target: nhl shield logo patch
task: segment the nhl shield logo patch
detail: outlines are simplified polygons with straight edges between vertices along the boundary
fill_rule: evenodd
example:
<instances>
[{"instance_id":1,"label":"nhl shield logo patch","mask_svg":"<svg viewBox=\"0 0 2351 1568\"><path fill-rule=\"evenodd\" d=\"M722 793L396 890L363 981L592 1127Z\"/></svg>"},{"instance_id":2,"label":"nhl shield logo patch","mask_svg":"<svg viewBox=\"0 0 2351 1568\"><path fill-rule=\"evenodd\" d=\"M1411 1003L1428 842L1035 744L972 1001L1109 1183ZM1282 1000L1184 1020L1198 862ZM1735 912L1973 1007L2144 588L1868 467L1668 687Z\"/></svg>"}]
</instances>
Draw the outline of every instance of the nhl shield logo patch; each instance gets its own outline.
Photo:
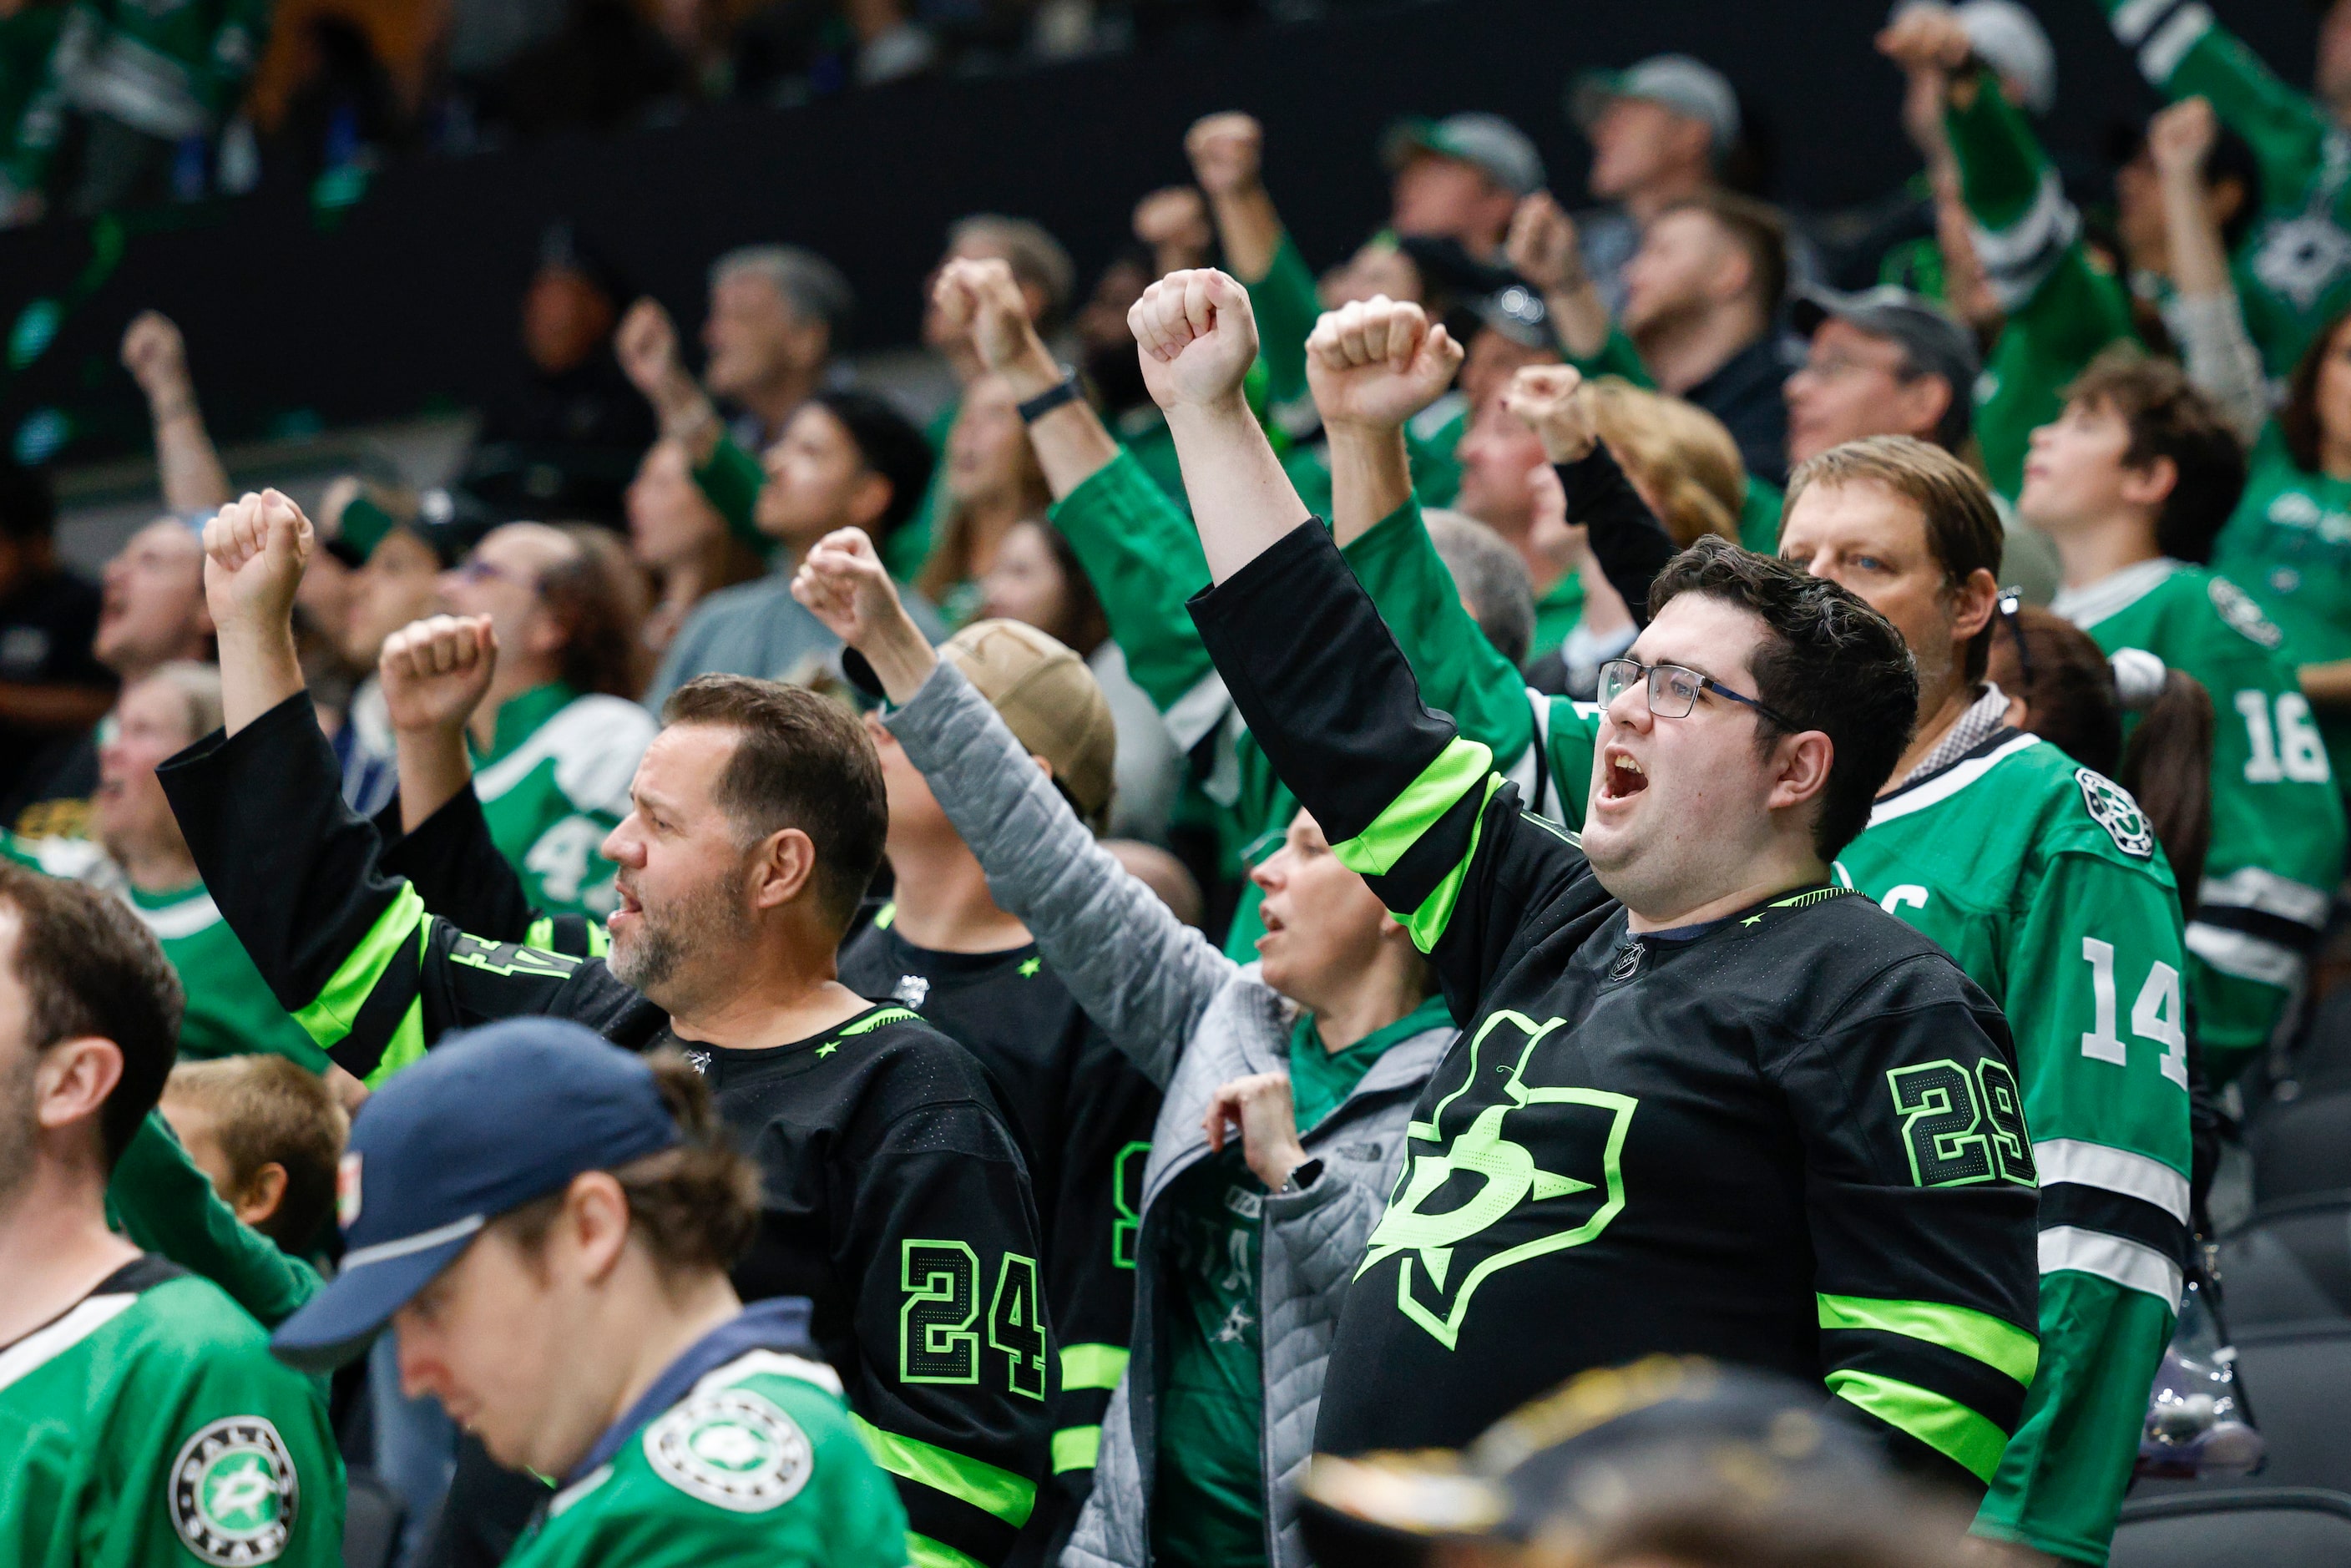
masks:
<instances>
[{"instance_id":1,"label":"nhl shield logo patch","mask_svg":"<svg viewBox=\"0 0 2351 1568\"><path fill-rule=\"evenodd\" d=\"M2087 767L2077 768L2075 776L2083 793L2088 815L2111 836L2117 848L2125 853L2138 858L2151 858L2156 842L2147 818L2127 791Z\"/></svg>"},{"instance_id":2,"label":"nhl shield logo patch","mask_svg":"<svg viewBox=\"0 0 2351 1568\"><path fill-rule=\"evenodd\" d=\"M811 1444L798 1425L772 1402L746 1389L733 1388L694 1396L661 1417L648 1428L643 1440L643 1452L657 1473L682 1491L728 1511L746 1513L766 1511L787 1502L805 1487L814 1469Z\"/></svg>"},{"instance_id":3,"label":"nhl shield logo patch","mask_svg":"<svg viewBox=\"0 0 2351 1568\"><path fill-rule=\"evenodd\" d=\"M196 1432L181 1449L168 1475L170 1517L179 1537L193 1555L216 1568L240 1568L276 1562L286 1549L297 1511L298 1483L292 1458L273 1423L260 1416L236 1416L215 1420Z\"/></svg>"}]
</instances>

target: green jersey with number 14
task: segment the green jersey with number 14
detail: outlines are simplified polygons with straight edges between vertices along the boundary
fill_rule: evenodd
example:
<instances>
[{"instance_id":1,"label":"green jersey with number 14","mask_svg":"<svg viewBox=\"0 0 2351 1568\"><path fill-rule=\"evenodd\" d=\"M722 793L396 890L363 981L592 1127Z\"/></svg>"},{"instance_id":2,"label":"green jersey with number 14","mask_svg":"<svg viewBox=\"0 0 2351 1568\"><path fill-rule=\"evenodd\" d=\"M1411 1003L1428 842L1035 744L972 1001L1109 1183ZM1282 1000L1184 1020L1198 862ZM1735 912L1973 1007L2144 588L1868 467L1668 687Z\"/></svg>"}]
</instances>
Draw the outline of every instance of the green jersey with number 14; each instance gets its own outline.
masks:
<instances>
[{"instance_id":1,"label":"green jersey with number 14","mask_svg":"<svg viewBox=\"0 0 2351 1568\"><path fill-rule=\"evenodd\" d=\"M1951 765L1878 799L1866 828L1838 857L1836 877L1933 938L2003 1007L2013 1032L2039 1182L2040 1366L1984 1505L1978 1530L2064 1557L2103 1563L2132 1469L2146 1397L2177 1313L2189 1215L2189 1145L2181 918L2174 884L2145 818L2127 792L2039 738L2002 727Z\"/></svg>"},{"instance_id":2,"label":"green jersey with number 14","mask_svg":"<svg viewBox=\"0 0 2351 1568\"><path fill-rule=\"evenodd\" d=\"M324 1407L302 1376L270 1357L265 1333L214 1284L148 1255L115 1272L66 1312L0 1350L0 1562L17 1568L333 1568L340 1562L345 1480Z\"/></svg>"},{"instance_id":3,"label":"green jersey with number 14","mask_svg":"<svg viewBox=\"0 0 2351 1568\"><path fill-rule=\"evenodd\" d=\"M2215 709L2210 843L2194 918L2187 929L2190 994L2214 1081L2225 1081L2268 1040L2304 987L2307 953L2321 928L2344 864L2346 821L2326 751L2279 632L2248 594L2223 577L2178 560L2158 557L2061 594L2052 607L2090 633L2105 651L2139 647L2200 681Z\"/></svg>"}]
</instances>

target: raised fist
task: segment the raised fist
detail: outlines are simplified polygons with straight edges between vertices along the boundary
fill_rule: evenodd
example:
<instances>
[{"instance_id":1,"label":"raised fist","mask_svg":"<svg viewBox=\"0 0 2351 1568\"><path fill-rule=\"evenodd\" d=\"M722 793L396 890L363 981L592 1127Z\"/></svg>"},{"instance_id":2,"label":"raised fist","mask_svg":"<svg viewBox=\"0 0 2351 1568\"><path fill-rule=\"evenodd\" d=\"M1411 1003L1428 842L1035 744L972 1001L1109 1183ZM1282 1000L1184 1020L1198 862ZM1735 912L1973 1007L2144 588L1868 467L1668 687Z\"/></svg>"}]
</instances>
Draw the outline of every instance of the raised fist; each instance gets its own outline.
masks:
<instances>
[{"instance_id":1,"label":"raised fist","mask_svg":"<svg viewBox=\"0 0 2351 1568\"><path fill-rule=\"evenodd\" d=\"M1520 368L1503 392L1503 407L1537 434L1552 464L1576 462L1590 454L1598 438L1588 397L1583 394L1583 377L1573 366L1543 365Z\"/></svg>"},{"instance_id":2,"label":"raised fist","mask_svg":"<svg viewBox=\"0 0 2351 1568\"><path fill-rule=\"evenodd\" d=\"M1246 112L1228 111L1205 116L1191 127L1186 138L1186 150L1200 188L1212 199L1251 192L1260 184L1263 131L1259 121Z\"/></svg>"},{"instance_id":3,"label":"raised fist","mask_svg":"<svg viewBox=\"0 0 2351 1568\"><path fill-rule=\"evenodd\" d=\"M986 369L1003 375L1041 358L1053 382L1060 378L1030 320L1025 299L1008 263L998 258L951 260L942 267L933 291L937 320L945 330L968 338Z\"/></svg>"},{"instance_id":4,"label":"raised fist","mask_svg":"<svg viewBox=\"0 0 2351 1568\"><path fill-rule=\"evenodd\" d=\"M1539 190L1524 197L1515 209L1505 243L1505 257L1511 268L1540 292L1550 296L1582 282L1583 276L1577 230L1572 219L1548 192Z\"/></svg>"},{"instance_id":5,"label":"raised fist","mask_svg":"<svg viewBox=\"0 0 2351 1568\"><path fill-rule=\"evenodd\" d=\"M1397 427L1446 392L1465 355L1442 325L1431 326L1421 306L1382 296L1345 305L1321 317L1306 343L1308 378L1317 410L1327 426Z\"/></svg>"},{"instance_id":6,"label":"raised fist","mask_svg":"<svg viewBox=\"0 0 2351 1568\"><path fill-rule=\"evenodd\" d=\"M1963 23L1949 7L1938 4L1920 4L1904 10L1877 36L1876 47L1903 68L1914 72L1953 72L1967 65L1974 47Z\"/></svg>"},{"instance_id":7,"label":"raised fist","mask_svg":"<svg viewBox=\"0 0 2351 1568\"><path fill-rule=\"evenodd\" d=\"M187 389L187 378L183 338L175 324L159 312L147 309L133 319L126 330L120 348L120 361L151 402L159 402Z\"/></svg>"},{"instance_id":8,"label":"raised fist","mask_svg":"<svg viewBox=\"0 0 2351 1568\"><path fill-rule=\"evenodd\" d=\"M1208 256L1215 238L1203 196L1193 185L1175 185L1155 191L1144 197L1135 208L1131 225L1136 239L1152 249L1163 272L1195 264Z\"/></svg>"},{"instance_id":9,"label":"raised fist","mask_svg":"<svg viewBox=\"0 0 2351 1568\"><path fill-rule=\"evenodd\" d=\"M2189 97L2155 114L2148 125L2147 139L2150 157L2159 173L2173 179L2194 179L2201 177L2204 162L2217 139L2218 122L2210 101L2200 97Z\"/></svg>"},{"instance_id":10,"label":"raised fist","mask_svg":"<svg viewBox=\"0 0 2351 1568\"><path fill-rule=\"evenodd\" d=\"M651 401L658 402L674 376L684 374L674 327L664 308L649 297L636 299L621 320L614 338L615 354L631 382Z\"/></svg>"},{"instance_id":11,"label":"raised fist","mask_svg":"<svg viewBox=\"0 0 2351 1568\"><path fill-rule=\"evenodd\" d=\"M484 696L496 669L497 648L490 617L436 615L410 624L386 638L379 659L379 673L392 726L396 732L461 730Z\"/></svg>"},{"instance_id":12,"label":"raised fist","mask_svg":"<svg viewBox=\"0 0 2351 1568\"><path fill-rule=\"evenodd\" d=\"M222 631L289 626L293 603L314 544L314 528L299 507L275 488L246 496L221 509L204 528L204 580L207 603L215 624Z\"/></svg>"},{"instance_id":13,"label":"raised fist","mask_svg":"<svg viewBox=\"0 0 2351 1568\"><path fill-rule=\"evenodd\" d=\"M1238 281L1218 269L1194 269L1172 273L1150 286L1128 312L1128 324L1138 342L1146 387L1163 411L1240 401L1243 381L1258 352L1259 340L1247 291Z\"/></svg>"}]
</instances>

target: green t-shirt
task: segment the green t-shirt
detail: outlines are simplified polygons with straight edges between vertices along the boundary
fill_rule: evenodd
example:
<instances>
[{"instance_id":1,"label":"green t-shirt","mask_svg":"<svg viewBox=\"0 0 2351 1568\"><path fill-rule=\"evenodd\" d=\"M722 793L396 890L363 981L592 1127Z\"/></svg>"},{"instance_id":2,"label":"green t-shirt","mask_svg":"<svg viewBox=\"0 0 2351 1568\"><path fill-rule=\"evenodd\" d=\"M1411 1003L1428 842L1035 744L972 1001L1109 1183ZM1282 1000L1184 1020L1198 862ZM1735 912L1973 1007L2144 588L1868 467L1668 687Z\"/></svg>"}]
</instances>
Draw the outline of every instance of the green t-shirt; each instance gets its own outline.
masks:
<instances>
[{"instance_id":1,"label":"green t-shirt","mask_svg":"<svg viewBox=\"0 0 2351 1568\"><path fill-rule=\"evenodd\" d=\"M2294 463L2274 424L2256 447L2246 493L2215 548L2214 568L2251 594L2284 636L2283 653L2295 664L2351 659L2351 481L2301 469ZM2319 710L2315 716L2338 785L2351 776L2351 712Z\"/></svg>"},{"instance_id":2,"label":"green t-shirt","mask_svg":"<svg viewBox=\"0 0 2351 1568\"><path fill-rule=\"evenodd\" d=\"M61 1316L0 1350L0 1560L14 1568L340 1568L345 1477L323 1403L304 1378L269 1355L265 1332L215 1285L150 1256L120 1270Z\"/></svg>"},{"instance_id":3,"label":"green t-shirt","mask_svg":"<svg viewBox=\"0 0 2351 1568\"><path fill-rule=\"evenodd\" d=\"M1761 554L1775 554L1786 497L1782 489L1769 481L1749 476L1737 524L1740 544L1745 549Z\"/></svg>"},{"instance_id":4,"label":"green t-shirt","mask_svg":"<svg viewBox=\"0 0 2351 1568\"><path fill-rule=\"evenodd\" d=\"M905 1515L891 1479L865 1452L852 1417L835 1387L816 1380L830 1370L773 1351L754 1350L699 1379L688 1394L621 1446L611 1460L557 1494L507 1561L514 1568L898 1568L906 1562Z\"/></svg>"},{"instance_id":5,"label":"green t-shirt","mask_svg":"<svg viewBox=\"0 0 2351 1568\"><path fill-rule=\"evenodd\" d=\"M2190 988L2208 1066L2217 1082L2228 1079L2265 1042L2305 978L2307 948L2321 930L2345 862L2345 813L2326 753L2284 647L2284 636L2250 596L2228 579L2185 563L2158 557L2061 594L2051 608L2087 631L2104 650L2141 647L2203 683L2215 707L2210 840L2196 920L2187 928ZM2271 938L2279 922L2306 933L2297 948Z\"/></svg>"},{"instance_id":6,"label":"green t-shirt","mask_svg":"<svg viewBox=\"0 0 2351 1568\"><path fill-rule=\"evenodd\" d=\"M1527 653L1530 662L1561 647L1583 619L1585 593L1580 572L1570 570L1535 601L1534 632Z\"/></svg>"},{"instance_id":7,"label":"green t-shirt","mask_svg":"<svg viewBox=\"0 0 2351 1568\"><path fill-rule=\"evenodd\" d=\"M1267 1561L1262 1444L1263 1371L1259 1318L1264 1188L1250 1171L1237 1140L1179 1176L1162 1198L1163 1280L1169 1293L1164 1381L1158 1406L1157 1472L1153 1494L1152 1552L1162 1563L1242 1568ZM1429 998L1408 1014L1335 1053L1326 1050L1311 1015L1299 1019L1290 1042L1290 1072L1297 1126L1308 1133L1339 1107L1384 1053L1395 1043L1450 1022L1442 998Z\"/></svg>"},{"instance_id":8,"label":"green t-shirt","mask_svg":"<svg viewBox=\"0 0 2351 1568\"><path fill-rule=\"evenodd\" d=\"M529 904L543 913L607 916L617 904L613 878L617 868L601 853L601 844L631 809L629 795L638 761L658 728L651 714L638 704L616 696L578 694L559 682L536 687L509 698L498 711L490 747L481 751L467 738L475 772L474 786L493 841L520 875Z\"/></svg>"}]
</instances>

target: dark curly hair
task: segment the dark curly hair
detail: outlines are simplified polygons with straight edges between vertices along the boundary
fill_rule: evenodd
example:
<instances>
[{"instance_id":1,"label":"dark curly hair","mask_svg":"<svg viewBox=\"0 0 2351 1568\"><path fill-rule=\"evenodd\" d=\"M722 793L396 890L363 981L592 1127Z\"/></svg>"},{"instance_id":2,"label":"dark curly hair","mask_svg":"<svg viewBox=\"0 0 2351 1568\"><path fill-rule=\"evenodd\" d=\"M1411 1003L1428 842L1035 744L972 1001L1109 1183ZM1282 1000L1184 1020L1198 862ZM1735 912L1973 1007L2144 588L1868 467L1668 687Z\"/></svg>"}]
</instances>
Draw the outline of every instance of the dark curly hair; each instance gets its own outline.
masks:
<instances>
[{"instance_id":1,"label":"dark curly hair","mask_svg":"<svg viewBox=\"0 0 2351 1568\"><path fill-rule=\"evenodd\" d=\"M1827 579L1813 577L1800 568L1708 535L1670 560L1652 584L1650 619L1681 593L1701 593L1748 611L1763 622L1769 633L1750 660L1759 700L1802 730L1823 731L1833 742L1831 769L1813 833L1821 858L1833 859L1865 825L1875 799L1907 745L1916 722L1919 686L1911 655L1896 628L1858 597ZM1786 732L1768 716L1758 714L1758 745L1767 750Z\"/></svg>"}]
</instances>

